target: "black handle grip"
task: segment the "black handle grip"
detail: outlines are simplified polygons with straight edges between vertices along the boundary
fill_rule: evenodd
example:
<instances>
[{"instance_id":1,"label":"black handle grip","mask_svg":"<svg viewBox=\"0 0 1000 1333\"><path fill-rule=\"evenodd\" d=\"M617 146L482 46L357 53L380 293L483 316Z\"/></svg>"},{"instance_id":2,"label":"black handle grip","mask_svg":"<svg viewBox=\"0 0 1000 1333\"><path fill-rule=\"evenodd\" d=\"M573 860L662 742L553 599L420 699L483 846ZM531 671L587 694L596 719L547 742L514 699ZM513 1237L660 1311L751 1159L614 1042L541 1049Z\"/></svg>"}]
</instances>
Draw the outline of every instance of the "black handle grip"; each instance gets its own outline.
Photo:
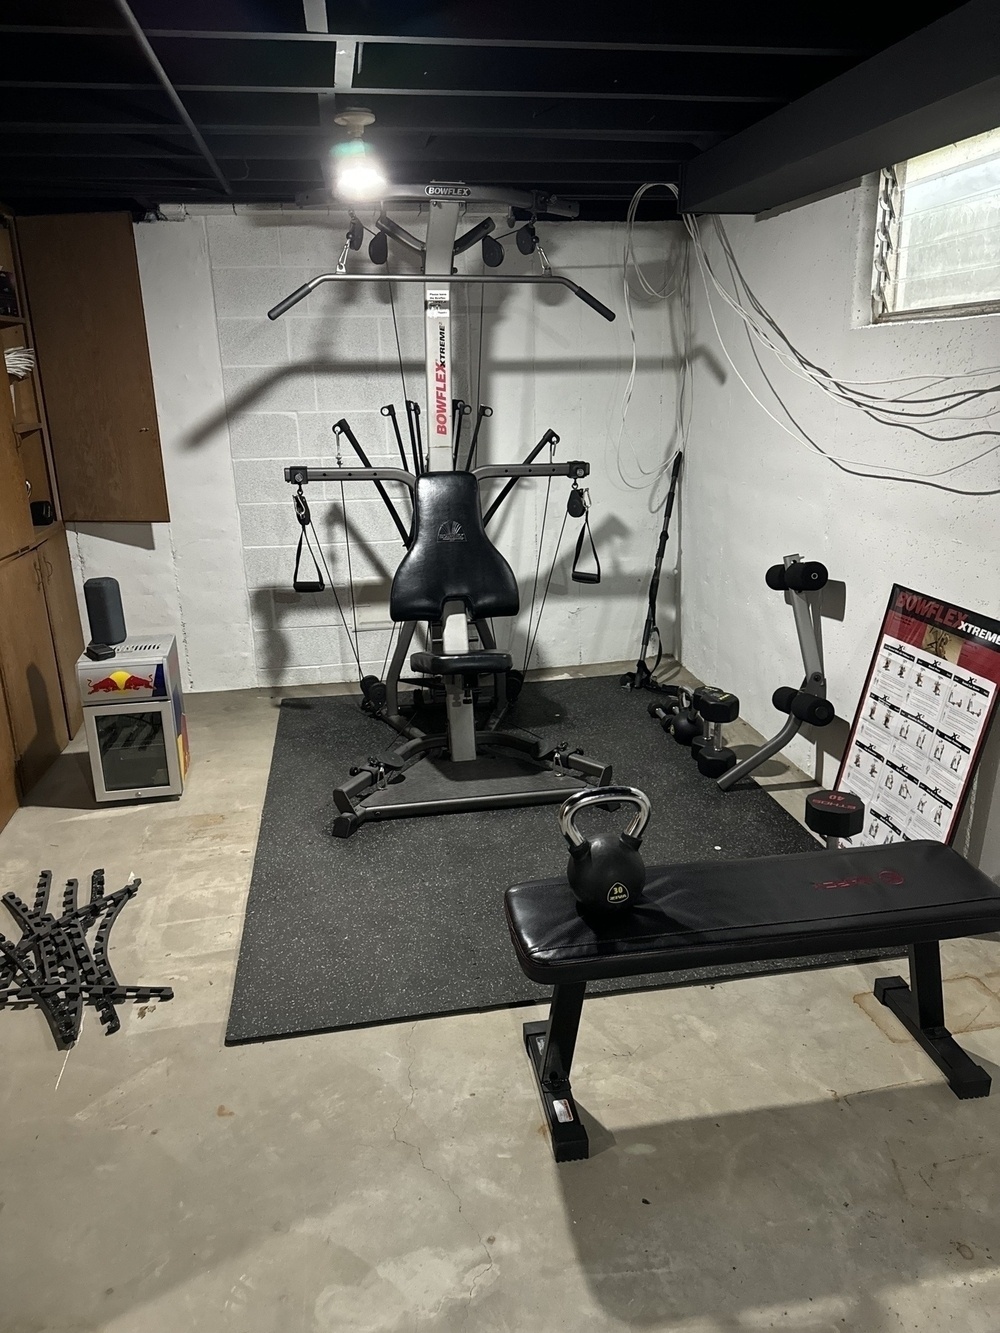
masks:
<instances>
[{"instance_id":1,"label":"black handle grip","mask_svg":"<svg viewBox=\"0 0 1000 1333\"><path fill-rule=\"evenodd\" d=\"M307 296L313 289L313 284L309 282L295 290L267 312L267 318L273 321L280 317L296 304Z\"/></svg>"},{"instance_id":2,"label":"black handle grip","mask_svg":"<svg viewBox=\"0 0 1000 1333\"><path fill-rule=\"evenodd\" d=\"M586 290L577 284L567 280L573 292L584 302L609 322L613 322L616 318L615 312L612 311Z\"/></svg>"}]
</instances>

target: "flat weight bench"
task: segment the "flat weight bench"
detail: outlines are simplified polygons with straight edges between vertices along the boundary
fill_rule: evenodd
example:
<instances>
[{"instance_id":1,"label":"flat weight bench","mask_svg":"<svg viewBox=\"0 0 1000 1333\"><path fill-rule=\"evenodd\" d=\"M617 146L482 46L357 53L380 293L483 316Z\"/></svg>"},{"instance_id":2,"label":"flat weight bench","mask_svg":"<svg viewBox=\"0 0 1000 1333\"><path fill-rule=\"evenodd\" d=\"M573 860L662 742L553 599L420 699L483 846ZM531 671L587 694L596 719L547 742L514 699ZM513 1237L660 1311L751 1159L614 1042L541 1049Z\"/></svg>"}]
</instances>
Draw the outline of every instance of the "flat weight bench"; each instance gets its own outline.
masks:
<instances>
[{"instance_id":1,"label":"flat weight bench","mask_svg":"<svg viewBox=\"0 0 1000 1333\"><path fill-rule=\"evenodd\" d=\"M587 982L729 964L802 957L906 945L909 953L910 985L898 976L878 978L873 991L941 1069L958 1098L986 1097L991 1078L956 1042L945 1026L938 941L992 931L1000 926L1000 889L951 848L929 840L882 846L746 860L649 867L642 900L626 911L585 918L566 880L539 881L508 888L505 898L507 921L521 968L531 980L554 987L548 1021L524 1023L524 1038L547 1117L556 1161L587 1158L590 1145L571 1092L570 1071Z\"/></svg>"}]
</instances>

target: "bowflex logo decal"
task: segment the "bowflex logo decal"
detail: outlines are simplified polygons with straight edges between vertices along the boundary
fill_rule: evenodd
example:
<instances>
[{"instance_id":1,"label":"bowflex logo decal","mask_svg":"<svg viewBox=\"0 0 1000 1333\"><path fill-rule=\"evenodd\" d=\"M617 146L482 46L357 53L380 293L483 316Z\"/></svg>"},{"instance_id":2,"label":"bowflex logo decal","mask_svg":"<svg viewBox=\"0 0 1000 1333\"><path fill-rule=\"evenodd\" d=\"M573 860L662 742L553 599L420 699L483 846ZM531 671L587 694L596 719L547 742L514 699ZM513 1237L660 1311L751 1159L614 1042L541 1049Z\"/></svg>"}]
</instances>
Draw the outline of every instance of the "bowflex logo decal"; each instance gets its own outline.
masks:
<instances>
[{"instance_id":1,"label":"bowflex logo decal","mask_svg":"<svg viewBox=\"0 0 1000 1333\"><path fill-rule=\"evenodd\" d=\"M894 869L886 869L878 872L876 877L865 875L814 882L814 887L818 889L840 889L866 885L872 885L881 884L887 886L901 886L905 881L903 874Z\"/></svg>"},{"instance_id":2,"label":"bowflex logo decal","mask_svg":"<svg viewBox=\"0 0 1000 1333\"><path fill-rule=\"evenodd\" d=\"M123 670L117 670L106 677L88 682L88 693L92 695L98 693L114 693L153 689L154 681L152 677L148 678L137 676Z\"/></svg>"},{"instance_id":3,"label":"bowflex logo decal","mask_svg":"<svg viewBox=\"0 0 1000 1333\"><path fill-rule=\"evenodd\" d=\"M447 327L442 323L438 327L438 356L434 371L435 389L435 431L438 436L447 436L449 428L447 393Z\"/></svg>"},{"instance_id":4,"label":"bowflex logo decal","mask_svg":"<svg viewBox=\"0 0 1000 1333\"><path fill-rule=\"evenodd\" d=\"M441 524L438 530L437 539L440 542L464 542L467 540L462 526L460 522L452 520Z\"/></svg>"}]
</instances>

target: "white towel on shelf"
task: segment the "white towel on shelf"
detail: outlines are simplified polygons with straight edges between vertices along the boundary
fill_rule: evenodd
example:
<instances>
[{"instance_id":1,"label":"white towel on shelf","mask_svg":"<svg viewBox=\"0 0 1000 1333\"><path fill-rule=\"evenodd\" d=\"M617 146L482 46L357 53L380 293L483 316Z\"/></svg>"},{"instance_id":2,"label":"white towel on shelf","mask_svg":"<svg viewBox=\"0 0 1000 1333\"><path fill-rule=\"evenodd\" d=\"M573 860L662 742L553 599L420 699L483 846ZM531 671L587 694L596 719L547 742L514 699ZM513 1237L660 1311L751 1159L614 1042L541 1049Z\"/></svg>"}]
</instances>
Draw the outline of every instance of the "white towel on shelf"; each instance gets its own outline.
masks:
<instances>
[{"instance_id":1,"label":"white towel on shelf","mask_svg":"<svg viewBox=\"0 0 1000 1333\"><path fill-rule=\"evenodd\" d=\"M35 365L35 354L32 348L20 347L6 350L4 354L7 373L13 378L22 379L30 375Z\"/></svg>"}]
</instances>

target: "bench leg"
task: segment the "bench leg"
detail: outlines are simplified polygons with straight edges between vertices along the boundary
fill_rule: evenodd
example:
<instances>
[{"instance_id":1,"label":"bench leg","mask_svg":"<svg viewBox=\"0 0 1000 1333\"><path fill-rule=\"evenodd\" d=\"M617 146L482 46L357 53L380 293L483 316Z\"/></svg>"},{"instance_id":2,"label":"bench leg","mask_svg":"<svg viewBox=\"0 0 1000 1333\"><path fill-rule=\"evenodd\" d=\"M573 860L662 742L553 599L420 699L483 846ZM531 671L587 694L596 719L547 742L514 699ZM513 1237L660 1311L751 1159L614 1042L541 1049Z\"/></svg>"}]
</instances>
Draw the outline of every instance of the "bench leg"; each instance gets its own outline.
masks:
<instances>
[{"instance_id":1,"label":"bench leg","mask_svg":"<svg viewBox=\"0 0 1000 1333\"><path fill-rule=\"evenodd\" d=\"M958 1044L945 1026L939 947L937 942L909 945L910 985L898 976L877 978L874 988L875 997L889 1008L945 1075L953 1092L961 1099L984 1097L990 1093L991 1076Z\"/></svg>"},{"instance_id":2,"label":"bench leg","mask_svg":"<svg viewBox=\"0 0 1000 1333\"><path fill-rule=\"evenodd\" d=\"M585 983L558 985L554 987L549 1016L545 1022L531 1022L523 1024L523 1036L548 1124L556 1162L585 1159L589 1156L589 1141L571 1092L570 1072L586 987Z\"/></svg>"}]
</instances>

